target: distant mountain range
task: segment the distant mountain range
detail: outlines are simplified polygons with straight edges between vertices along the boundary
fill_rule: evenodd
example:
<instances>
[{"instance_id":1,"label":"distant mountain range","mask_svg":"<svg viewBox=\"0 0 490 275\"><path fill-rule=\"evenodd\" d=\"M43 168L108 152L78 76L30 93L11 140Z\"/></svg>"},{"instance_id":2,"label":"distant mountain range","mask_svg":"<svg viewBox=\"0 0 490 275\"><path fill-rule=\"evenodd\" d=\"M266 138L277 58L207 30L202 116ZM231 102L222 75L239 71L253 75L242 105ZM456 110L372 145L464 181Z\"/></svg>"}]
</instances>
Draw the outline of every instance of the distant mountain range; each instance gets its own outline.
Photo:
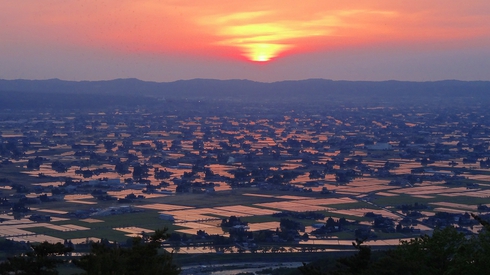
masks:
<instances>
[{"instance_id":1,"label":"distant mountain range","mask_svg":"<svg viewBox=\"0 0 490 275\"><path fill-rule=\"evenodd\" d=\"M269 83L257 82L246 80L224 80L202 79L183 80L172 82L151 82L134 79L119 79L104 81L67 81L55 79L47 80L0 80L0 91L8 91L66 93L80 93L142 95L183 96L226 96L249 95L274 95L323 94L348 93L352 94L401 95L407 94L418 95L425 95L430 94L440 96L475 94L486 94L490 92L490 81L465 81L449 80L429 82L385 81L337 81L322 79L312 79L293 81L284 81Z\"/></svg>"},{"instance_id":2,"label":"distant mountain range","mask_svg":"<svg viewBox=\"0 0 490 275\"><path fill-rule=\"evenodd\" d=\"M75 105L90 100L87 104L118 104L124 102L145 104L141 98L176 99L215 100L264 101L289 100L293 102L314 101L318 102L335 100L348 102L354 100L395 100L400 103L406 100L425 99L435 100L444 99L470 99L478 103L490 101L490 81L465 81L449 80L429 82L389 81L337 81L322 79L312 79L293 81L284 81L269 83L256 82L247 80L224 80L202 79L183 80L172 82L151 82L134 79L119 79L104 81L67 81L56 79L47 80L0 80L0 105L4 107L9 106L34 106L49 97L50 104L56 105L56 101L63 106L71 102Z\"/></svg>"}]
</instances>

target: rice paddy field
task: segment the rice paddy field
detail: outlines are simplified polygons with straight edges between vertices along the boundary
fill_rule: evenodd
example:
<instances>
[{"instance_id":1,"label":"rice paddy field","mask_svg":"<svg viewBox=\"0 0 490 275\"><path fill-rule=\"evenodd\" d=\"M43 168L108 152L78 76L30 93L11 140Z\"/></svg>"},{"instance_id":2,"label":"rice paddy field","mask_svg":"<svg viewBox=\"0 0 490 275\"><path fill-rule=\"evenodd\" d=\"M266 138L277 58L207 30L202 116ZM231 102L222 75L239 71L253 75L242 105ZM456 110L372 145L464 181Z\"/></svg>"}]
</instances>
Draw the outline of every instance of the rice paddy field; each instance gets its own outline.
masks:
<instances>
[{"instance_id":1,"label":"rice paddy field","mask_svg":"<svg viewBox=\"0 0 490 275\"><path fill-rule=\"evenodd\" d=\"M368 186L361 185L368 179L363 179L351 185L338 186L334 195L326 196L303 196L299 194L284 195L266 194L252 188L234 193L227 191L218 195L208 194L183 194L155 196L132 204L133 212L104 215L93 215L89 218L81 219L70 217L66 214L79 208L102 207L91 195L67 195L64 202L52 209L49 203L31 206L31 212L52 216L50 222L37 222L29 220L28 216L18 219L8 213L0 216L3 221L0 225L0 237L18 241L41 242L62 242L66 240L99 240L103 238L121 242L130 237L141 236L142 232L151 232L156 229L166 227L175 232L193 235L200 229L209 234L228 236L228 232L220 226L221 220L233 215L248 223L248 230L252 232L263 230L275 230L280 227L279 220L272 214L286 211L295 212L304 212L311 211L323 213L327 217L337 218L344 217L370 226L371 221L365 217L368 212L390 218L396 222L402 221L404 214L389 206L394 205L426 202L429 208L423 212L424 217L419 219L421 223L415 227L426 233L430 233L434 229L422 224L422 220L438 212L457 213L478 213L478 204L489 203L487 190L469 190L459 187L452 188L436 182L429 185L406 188L394 188L382 180L375 180ZM340 237L333 235L326 240L323 238L317 239L313 236L303 244L326 245L342 245L349 244L355 238L351 233ZM397 244L401 237L397 236L376 241L372 245ZM315 223L324 223L326 220L300 221L307 225L305 233L310 233L315 229L310 226ZM106 203L104 207L116 209L122 205L114 203ZM160 214L173 216L174 222L161 219ZM206 207L199 207L199 201L206 201ZM122 190L120 196L124 195L127 190Z\"/></svg>"},{"instance_id":2,"label":"rice paddy field","mask_svg":"<svg viewBox=\"0 0 490 275\"><path fill-rule=\"evenodd\" d=\"M316 212L324 215L323 219L289 218L302 224L309 238L288 244L292 247L303 245L323 245L327 248L349 246L355 238L357 229L368 227L377 235L366 240L372 246L396 245L401 240L431 233L437 225L433 220L443 213L453 214L451 225L470 228L461 221L471 213L487 215L490 204L490 172L488 143L490 128L484 115L469 118L467 110L454 109L454 114L446 119L460 118L460 124L430 121L439 113L425 107L392 107L360 108L335 107L333 114L319 108L306 111L286 109L280 105L281 110L259 113L208 115L179 115L138 110L73 114L40 113L33 117L17 114L0 120L1 161L0 170L0 194L4 199L1 210L0 237L23 242L83 242L103 239L119 242L162 228L168 228L168 232L196 236L199 230L211 235L230 236L229 229L221 227L222 220L234 216L245 222L249 232L274 231L281 227L278 214ZM350 223L345 230L320 236L313 233L331 217L335 219L346 218ZM395 225L403 223L412 231L388 232L374 228L374 217L388 218ZM402 206L423 205L418 216L408 217L409 212L400 210ZM202 248L189 248L187 253L202 253ZM471 232L478 232L479 225L471 226ZM475 113L485 111L476 108Z\"/></svg>"}]
</instances>

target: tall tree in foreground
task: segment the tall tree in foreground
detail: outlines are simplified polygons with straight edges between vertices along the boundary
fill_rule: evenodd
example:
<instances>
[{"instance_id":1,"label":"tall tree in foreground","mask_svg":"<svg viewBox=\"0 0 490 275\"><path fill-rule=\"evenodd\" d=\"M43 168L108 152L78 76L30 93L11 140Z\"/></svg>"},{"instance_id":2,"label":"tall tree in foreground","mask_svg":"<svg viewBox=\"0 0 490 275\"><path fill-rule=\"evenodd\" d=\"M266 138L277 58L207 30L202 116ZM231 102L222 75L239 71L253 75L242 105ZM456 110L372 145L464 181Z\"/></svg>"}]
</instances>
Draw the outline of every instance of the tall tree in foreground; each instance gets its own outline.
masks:
<instances>
[{"instance_id":1,"label":"tall tree in foreground","mask_svg":"<svg viewBox=\"0 0 490 275\"><path fill-rule=\"evenodd\" d=\"M356 254L338 259L336 268L322 268L318 266L308 265L299 268L302 274L309 275L339 274L388 275L413 275L418 274L431 275L489 274L490 268L490 224L479 216L471 215L483 225L483 230L476 236L468 237L453 227L449 227L434 230L432 236L427 235L407 241L403 241L394 249L378 253L377 257L372 257L371 248L360 243L354 244L358 251Z\"/></svg>"},{"instance_id":2,"label":"tall tree in foreground","mask_svg":"<svg viewBox=\"0 0 490 275\"><path fill-rule=\"evenodd\" d=\"M385 256L371 266L370 271L364 274L435 274L476 274L464 272L471 266L471 261L468 257L471 252L471 240L466 239L465 235L451 226L441 230L435 230L432 236L425 235L408 241L402 241L400 245L393 250L387 252Z\"/></svg>"},{"instance_id":3,"label":"tall tree in foreground","mask_svg":"<svg viewBox=\"0 0 490 275\"><path fill-rule=\"evenodd\" d=\"M157 230L154 234L147 238L133 238L132 246L128 248L124 248L117 246L111 246L101 243L94 243L91 250L91 253L81 257L80 259L74 262L76 266L84 270L86 275L104 275L108 274L129 275L155 275L162 274L169 275L180 274L180 269L172 261L172 254L165 251L159 252L162 243L168 236L166 228L162 230Z\"/></svg>"}]
</instances>

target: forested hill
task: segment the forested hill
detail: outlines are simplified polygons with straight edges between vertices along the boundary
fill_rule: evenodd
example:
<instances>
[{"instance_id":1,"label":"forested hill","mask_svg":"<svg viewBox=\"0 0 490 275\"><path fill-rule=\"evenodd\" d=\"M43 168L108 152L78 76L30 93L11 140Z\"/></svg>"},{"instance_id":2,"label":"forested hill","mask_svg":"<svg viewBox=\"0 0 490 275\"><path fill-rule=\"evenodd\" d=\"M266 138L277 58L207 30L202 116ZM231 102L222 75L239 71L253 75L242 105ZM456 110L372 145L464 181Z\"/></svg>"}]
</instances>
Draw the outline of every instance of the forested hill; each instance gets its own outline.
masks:
<instances>
[{"instance_id":1,"label":"forested hill","mask_svg":"<svg viewBox=\"0 0 490 275\"><path fill-rule=\"evenodd\" d=\"M71 104L75 107L85 104L96 105L145 104L148 100L153 99L228 100L248 102L274 102L279 101L302 102L322 102L326 101L347 102L354 100L361 102L369 100L401 102L417 100L471 100L478 103L490 101L490 81L464 81L450 80L430 82L384 81L379 82L361 81L337 81L321 79L314 79L265 83L246 80L222 80L202 79L184 80L172 82L151 82L134 79L120 79L105 81L65 81L57 79L48 80L0 80L0 105L7 106L35 106L49 98L49 103L54 107L61 105L66 107Z\"/></svg>"}]
</instances>

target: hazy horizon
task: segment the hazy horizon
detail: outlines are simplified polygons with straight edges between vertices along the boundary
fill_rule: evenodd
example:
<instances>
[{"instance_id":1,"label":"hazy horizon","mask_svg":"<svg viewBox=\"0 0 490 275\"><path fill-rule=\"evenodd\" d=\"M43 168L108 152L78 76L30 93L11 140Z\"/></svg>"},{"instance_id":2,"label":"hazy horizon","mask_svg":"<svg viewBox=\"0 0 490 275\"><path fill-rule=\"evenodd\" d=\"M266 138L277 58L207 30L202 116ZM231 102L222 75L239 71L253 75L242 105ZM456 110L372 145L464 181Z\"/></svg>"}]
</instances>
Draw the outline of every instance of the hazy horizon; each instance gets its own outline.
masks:
<instances>
[{"instance_id":1,"label":"hazy horizon","mask_svg":"<svg viewBox=\"0 0 490 275\"><path fill-rule=\"evenodd\" d=\"M54 80L70 82L107 82L121 80L135 80L144 82L157 83L171 83L183 81L205 80L216 81L247 81L259 83L269 84L285 82L307 81L312 80L320 80L338 82L371 82L375 83L386 82L401 82L424 83L443 82L447 81L468 82L490 82L490 80L473 80L451 79L423 80L400 80L396 79L374 80L354 80L340 79L318 78L289 79L278 80L272 81L265 81L255 80L243 78L231 78L227 79L209 78L200 78L200 77L185 79L180 79L167 81L147 80L142 79L134 77L115 78L95 80L89 80L85 79L79 80L74 80L64 79L55 77L53 78L36 79L20 78L13 78L9 79L5 78L0 78L0 80L11 81L47 81Z\"/></svg>"}]
</instances>

